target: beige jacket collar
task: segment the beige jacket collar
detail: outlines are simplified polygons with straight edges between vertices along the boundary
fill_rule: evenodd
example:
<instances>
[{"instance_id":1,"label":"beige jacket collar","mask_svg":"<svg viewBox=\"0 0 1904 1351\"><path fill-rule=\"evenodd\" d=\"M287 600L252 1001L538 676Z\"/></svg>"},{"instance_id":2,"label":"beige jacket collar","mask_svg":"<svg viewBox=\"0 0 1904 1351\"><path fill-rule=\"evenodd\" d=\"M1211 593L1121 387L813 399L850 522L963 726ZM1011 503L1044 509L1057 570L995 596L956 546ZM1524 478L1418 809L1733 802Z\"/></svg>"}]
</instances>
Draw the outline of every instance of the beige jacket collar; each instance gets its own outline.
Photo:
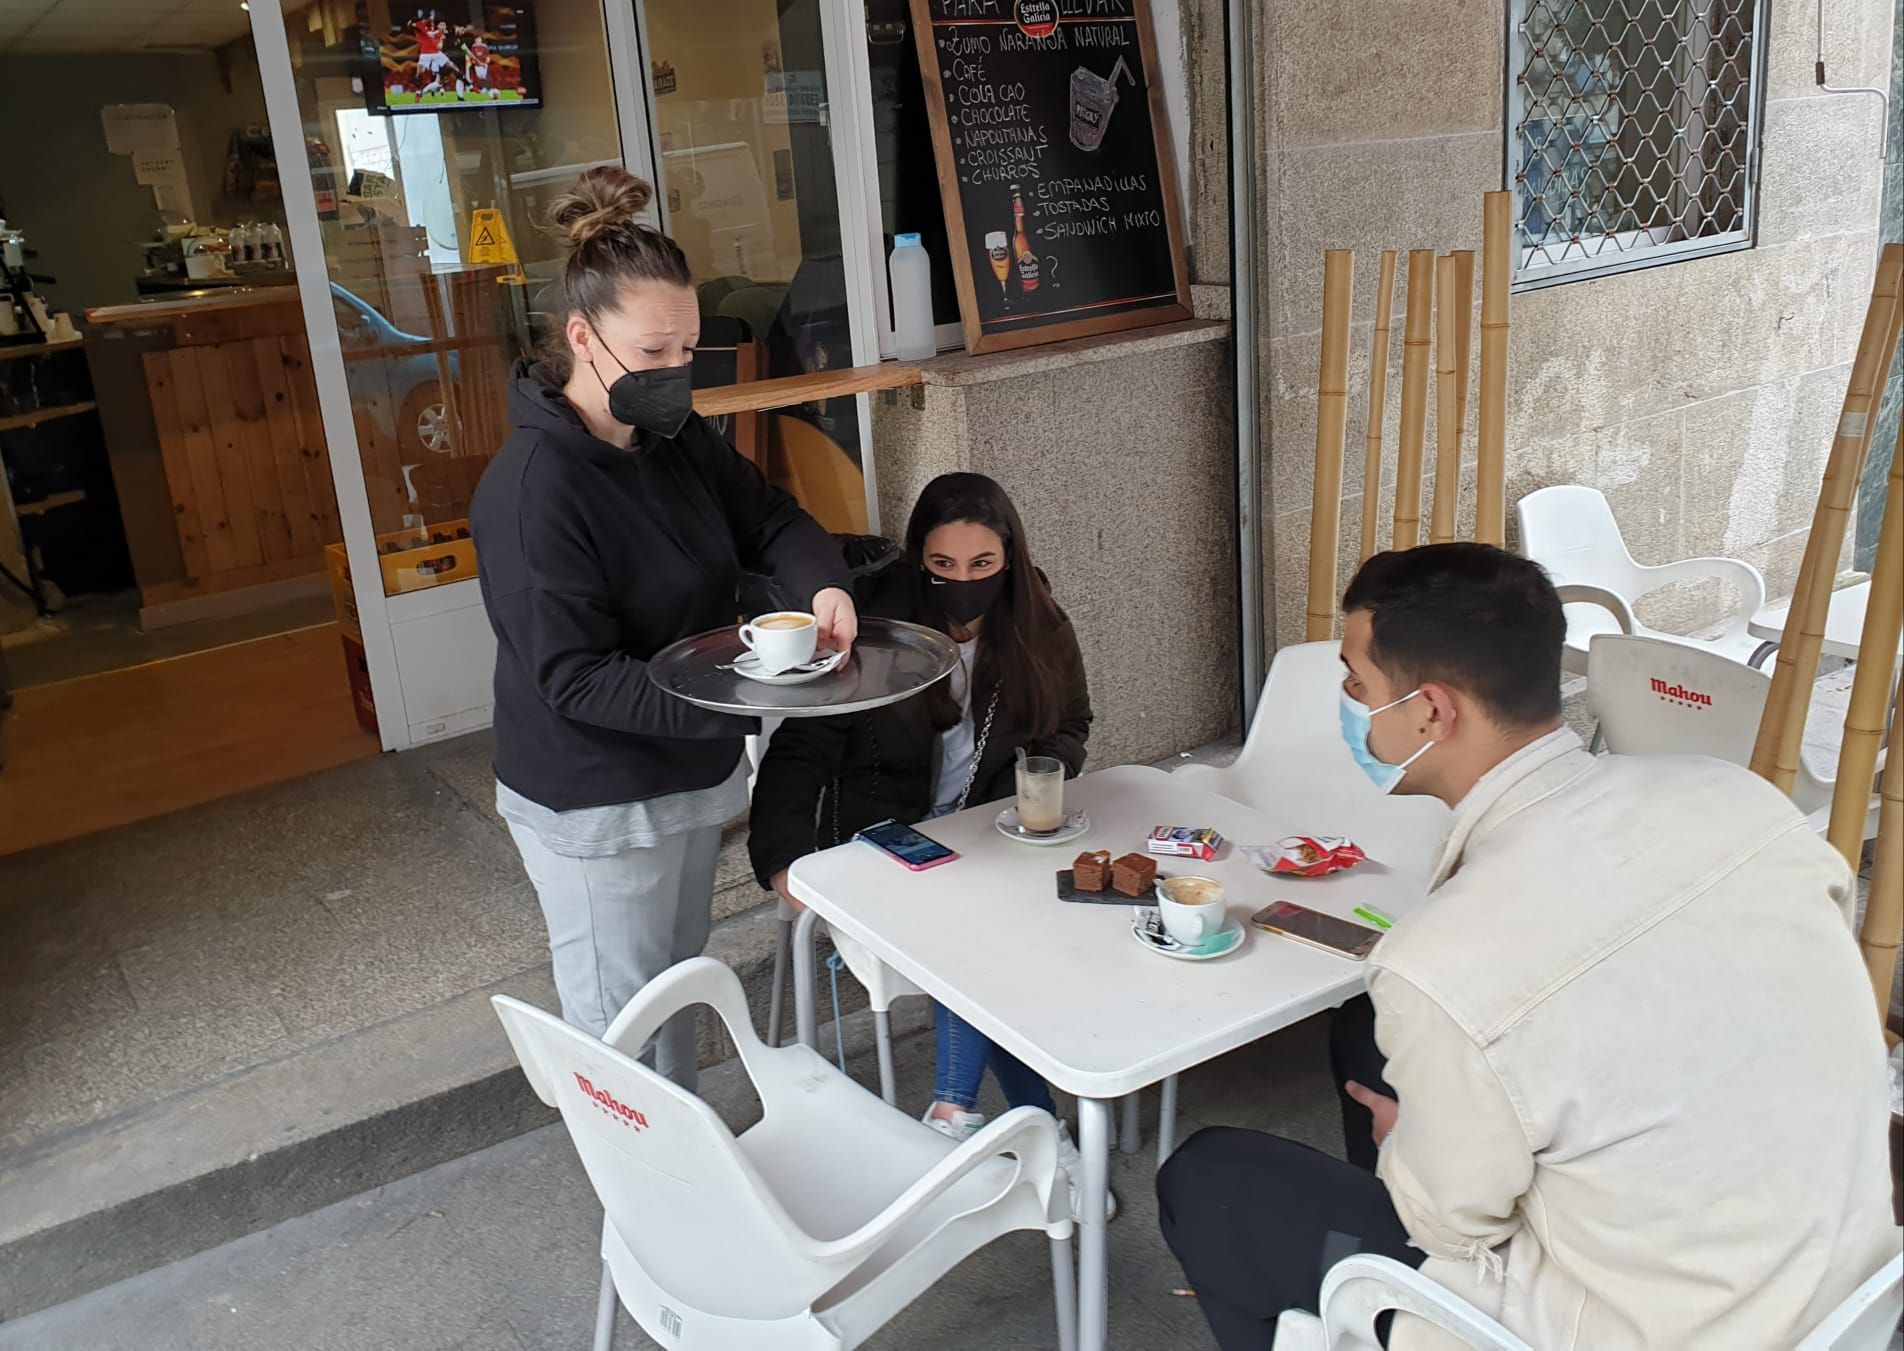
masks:
<instances>
[{"instance_id":1,"label":"beige jacket collar","mask_svg":"<svg viewBox=\"0 0 1904 1351\"><path fill-rule=\"evenodd\" d=\"M1595 762L1574 732L1563 726L1523 746L1484 775L1458 804L1430 882L1430 892L1439 888L1458 871L1468 845L1478 840L1523 809L1559 791L1588 770Z\"/></svg>"}]
</instances>

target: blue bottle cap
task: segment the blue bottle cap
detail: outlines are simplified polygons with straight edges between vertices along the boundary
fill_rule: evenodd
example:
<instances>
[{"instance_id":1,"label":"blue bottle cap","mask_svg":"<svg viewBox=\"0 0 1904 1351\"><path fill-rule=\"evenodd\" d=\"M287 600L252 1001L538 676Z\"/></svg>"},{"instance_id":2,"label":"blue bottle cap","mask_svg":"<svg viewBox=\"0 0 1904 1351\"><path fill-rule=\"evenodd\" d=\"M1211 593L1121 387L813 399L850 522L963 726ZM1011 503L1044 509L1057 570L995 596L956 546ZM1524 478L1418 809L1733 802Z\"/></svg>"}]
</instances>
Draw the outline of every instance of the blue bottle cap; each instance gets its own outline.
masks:
<instances>
[{"instance_id":1,"label":"blue bottle cap","mask_svg":"<svg viewBox=\"0 0 1904 1351\"><path fill-rule=\"evenodd\" d=\"M894 236L895 247L922 247L922 236L918 233L899 233Z\"/></svg>"}]
</instances>

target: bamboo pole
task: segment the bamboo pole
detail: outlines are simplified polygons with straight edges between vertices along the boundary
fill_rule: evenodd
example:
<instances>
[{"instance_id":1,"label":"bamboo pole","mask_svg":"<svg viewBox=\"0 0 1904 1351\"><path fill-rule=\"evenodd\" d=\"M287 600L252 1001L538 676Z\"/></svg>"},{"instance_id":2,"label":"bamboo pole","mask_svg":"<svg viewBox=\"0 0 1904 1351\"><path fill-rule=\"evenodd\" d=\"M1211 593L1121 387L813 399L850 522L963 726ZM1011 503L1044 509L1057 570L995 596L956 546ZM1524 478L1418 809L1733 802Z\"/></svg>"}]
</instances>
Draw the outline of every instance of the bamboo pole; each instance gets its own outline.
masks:
<instances>
[{"instance_id":1,"label":"bamboo pole","mask_svg":"<svg viewBox=\"0 0 1904 1351\"><path fill-rule=\"evenodd\" d=\"M1430 543L1447 543L1455 541L1457 507L1460 485L1461 435L1457 399L1458 392L1455 279L1455 263L1451 254L1436 259L1435 272L1436 469L1431 512Z\"/></svg>"},{"instance_id":2,"label":"bamboo pole","mask_svg":"<svg viewBox=\"0 0 1904 1351\"><path fill-rule=\"evenodd\" d=\"M1363 484L1363 515L1358 562L1364 562L1375 552L1379 530L1383 422L1386 402L1386 381L1391 332L1392 304L1398 254L1395 250L1384 250L1380 256L1376 316L1371 345L1368 407Z\"/></svg>"},{"instance_id":3,"label":"bamboo pole","mask_svg":"<svg viewBox=\"0 0 1904 1351\"><path fill-rule=\"evenodd\" d=\"M1859 940L1876 1001L1881 1024L1888 1020L1901 932L1904 927L1904 697L1895 704L1890 731L1890 754L1883 774L1880 797L1880 820L1868 902Z\"/></svg>"},{"instance_id":4,"label":"bamboo pole","mask_svg":"<svg viewBox=\"0 0 1904 1351\"><path fill-rule=\"evenodd\" d=\"M1354 256L1350 250L1327 250L1325 256L1322 334L1316 430L1316 452L1310 535L1307 641L1319 641L1334 638L1337 603L1337 569L1347 408L1347 381Z\"/></svg>"},{"instance_id":5,"label":"bamboo pole","mask_svg":"<svg viewBox=\"0 0 1904 1351\"><path fill-rule=\"evenodd\" d=\"M1828 839L1856 872L1860 865L1869 801L1904 616L1904 427L1901 423L1890 472L1857 663L1844 726L1844 734L1832 803ZM1893 740L1892 756L1904 755L1904 745Z\"/></svg>"},{"instance_id":6,"label":"bamboo pole","mask_svg":"<svg viewBox=\"0 0 1904 1351\"><path fill-rule=\"evenodd\" d=\"M1397 475L1391 548L1404 551L1420 544L1423 442L1425 438L1430 335L1433 321L1433 295L1435 255L1432 250L1410 250L1408 267Z\"/></svg>"},{"instance_id":7,"label":"bamboo pole","mask_svg":"<svg viewBox=\"0 0 1904 1351\"><path fill-rule=\"evenodd\" d=\"M1459 308L1456 315L1457 403L1465 436L1465 421L1470 390L1470 370L1474 324L1474 284L1476 255L1474 250L1457 250L1452 252L1455 271L1454 286Z\"/></svg>"},{"instance_id":8,"label":"bamboo pole","mask_svg":"<svg viewBox=\"0 0 1904 1351\"><path fill-rule=\"evenodd\" d=\"M1512 192L1494 191L1484 196L1484 238L1477 441L1477 506L1475 540L1505 546L1505 424L1509 321L1509 287L1511 278Z\"/></svg>"},{"instance_id":9,"label":"bamboo pole","mask_svg":"<svg viewBox=\"0 0 1904 1351\"><path fill-rule=\"evenodd\" d=\"M1904 243L1884 246L1799 574L1751 762L1751 769L1789 794L1796 777L1798 758L1822 641L1822 634L1852 501L1868 445L1878 398L1898 340L1900 319L1904 319Z\"/></svg>"}]
</instances>

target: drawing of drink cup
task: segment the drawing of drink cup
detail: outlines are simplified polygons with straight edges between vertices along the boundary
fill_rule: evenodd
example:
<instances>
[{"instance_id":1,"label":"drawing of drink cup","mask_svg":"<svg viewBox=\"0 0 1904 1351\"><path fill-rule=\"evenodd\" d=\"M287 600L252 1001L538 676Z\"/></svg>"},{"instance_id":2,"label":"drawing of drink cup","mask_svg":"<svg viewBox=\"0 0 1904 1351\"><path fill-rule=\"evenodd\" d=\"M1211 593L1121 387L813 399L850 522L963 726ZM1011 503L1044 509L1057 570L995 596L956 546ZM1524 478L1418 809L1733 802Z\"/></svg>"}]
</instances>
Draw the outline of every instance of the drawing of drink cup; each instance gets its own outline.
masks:
<instances>
[{"instance_id":1,"label":"drawing of drink cup","mask_svg":"<svg viewBox=\"0 0 1904 1351\"><path fill-rule=\"evenodd\" d=\"M1008 281L1011 267L1009 240L1006 231L988 232L985 237L985 244L991 267L1001 287L1001 297L1009 301Z\"/></svg>"},{"instance_id":2,"label":"drawing of drink cup","mask_svg":"<svg viewBox=\"0 0 1904 1351\"><path fill-rule=\"evenodd\" d=\"M1101 144L1119 97L1116 81L1120 74L1134 85L1135 80L1122 56L1107 77L1081 66L1074 70L1070 84L1071 105L1070 140L1075 147L1083 151L1096 151Z\"/></svg>"}]
</instances>

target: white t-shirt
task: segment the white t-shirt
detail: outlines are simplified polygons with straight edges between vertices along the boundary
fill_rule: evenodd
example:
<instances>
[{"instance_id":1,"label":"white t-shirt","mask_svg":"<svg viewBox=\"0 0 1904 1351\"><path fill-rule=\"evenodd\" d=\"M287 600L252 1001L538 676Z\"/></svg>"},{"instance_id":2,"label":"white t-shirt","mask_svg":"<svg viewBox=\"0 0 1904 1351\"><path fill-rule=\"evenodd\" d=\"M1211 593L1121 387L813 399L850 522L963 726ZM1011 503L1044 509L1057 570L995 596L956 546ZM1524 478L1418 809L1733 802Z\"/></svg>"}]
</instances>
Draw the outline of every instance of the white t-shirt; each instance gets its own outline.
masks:
<instances>
[{"instance_id":1,"label":"white t-shirt","mask_svg":"<svg viewBox=\"0 0 1904 1351\"><path fill-rule=\"evenodd\" d=\"M933 816L943 815L956 807L971 774L975 749L975 731L972 707L971 674L978 639L959 644L960 664L948 677L950 693L960 706L961 718L956 725L940 734L938 740L939 759L933 798Z\"/></svg>"}]
</instances>

